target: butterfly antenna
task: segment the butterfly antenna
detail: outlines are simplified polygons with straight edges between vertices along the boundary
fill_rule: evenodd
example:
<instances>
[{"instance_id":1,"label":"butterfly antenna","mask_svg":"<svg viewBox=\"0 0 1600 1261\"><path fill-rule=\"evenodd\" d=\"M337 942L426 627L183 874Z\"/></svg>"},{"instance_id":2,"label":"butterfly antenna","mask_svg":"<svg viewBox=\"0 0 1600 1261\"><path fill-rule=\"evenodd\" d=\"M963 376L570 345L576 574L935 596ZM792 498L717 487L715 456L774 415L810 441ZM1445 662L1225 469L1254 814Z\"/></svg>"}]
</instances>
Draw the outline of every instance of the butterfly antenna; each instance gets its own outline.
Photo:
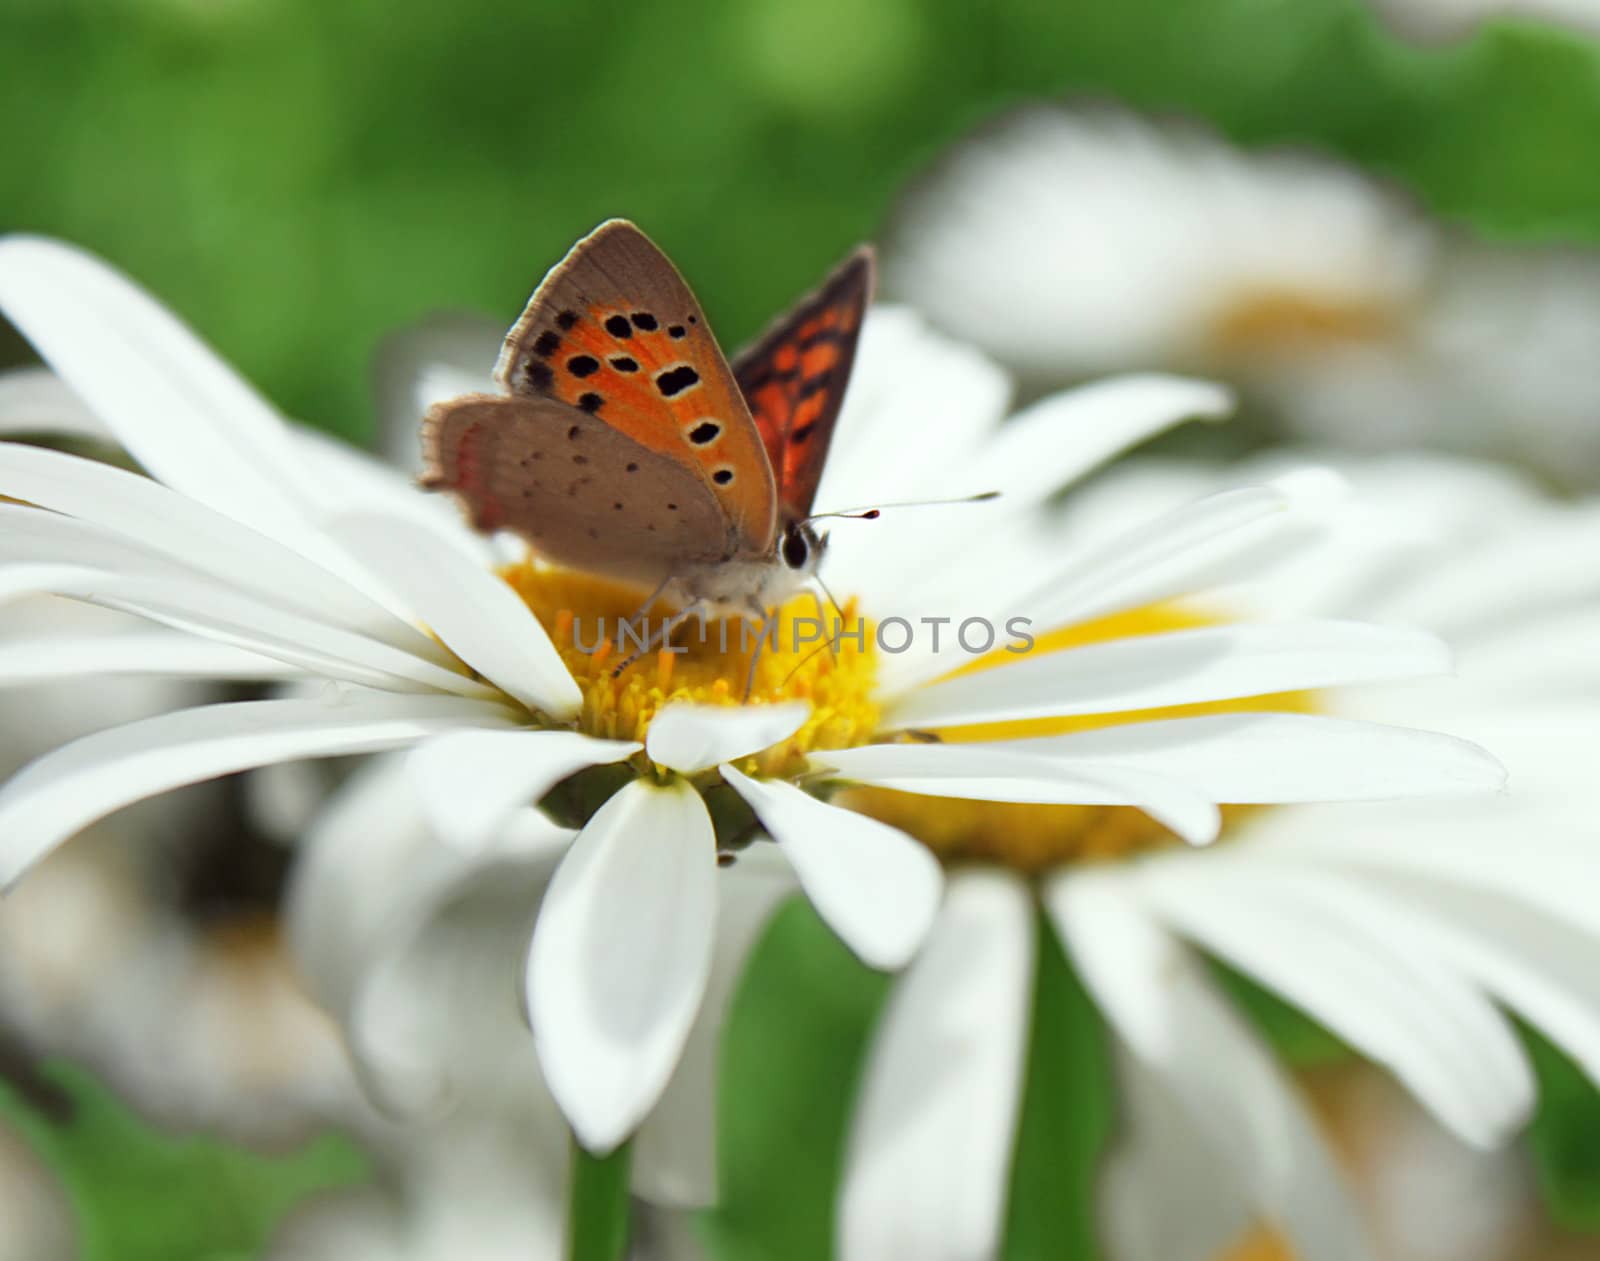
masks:
<instances>
[{"instance_id":1,"label":"butterfly antenna","mask_svg":"<svg viewBox=\"0 0 1600 1261\"><path fill-rule=\"evenodd\" d=\"M1001 491L993 490L963 497L917 501L909 501L818 513L802 518L804 522L833 518L869 520L877 519L883 511L919 507L944 506L991 501L1000 497Z\"/></svg>"}]
</instances>

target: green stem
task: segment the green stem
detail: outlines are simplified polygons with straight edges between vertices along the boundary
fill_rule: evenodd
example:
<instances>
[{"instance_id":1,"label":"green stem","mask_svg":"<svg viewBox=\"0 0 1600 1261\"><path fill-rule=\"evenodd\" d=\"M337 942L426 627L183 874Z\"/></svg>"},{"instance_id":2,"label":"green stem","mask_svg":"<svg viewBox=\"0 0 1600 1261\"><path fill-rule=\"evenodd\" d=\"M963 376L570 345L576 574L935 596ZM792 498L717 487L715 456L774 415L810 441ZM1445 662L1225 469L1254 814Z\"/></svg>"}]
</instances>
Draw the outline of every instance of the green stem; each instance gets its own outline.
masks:
<instances>
[{"instance_id":1,"label":"green stem","mask_svg":"<svg viewBox=\"0 0 1600 1261\"><path fill-rule=\"evenodd\" d=\"M631 1145L625 1144L605 1158L589 1155L574 1139L572 1153L567 1230L567 1261L620 1261L628 1242L630 1209L629 1192Z\"/></svg>"}]
</instances>

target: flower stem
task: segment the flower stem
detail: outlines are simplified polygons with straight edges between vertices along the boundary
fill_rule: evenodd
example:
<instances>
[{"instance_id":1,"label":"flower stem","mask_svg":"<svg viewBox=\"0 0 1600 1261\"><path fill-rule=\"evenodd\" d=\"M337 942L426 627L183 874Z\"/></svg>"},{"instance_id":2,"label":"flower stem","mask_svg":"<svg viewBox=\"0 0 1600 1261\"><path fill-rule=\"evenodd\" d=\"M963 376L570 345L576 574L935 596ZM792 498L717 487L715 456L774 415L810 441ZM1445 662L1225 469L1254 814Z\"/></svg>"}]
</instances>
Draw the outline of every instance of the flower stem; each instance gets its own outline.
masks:
<instances>
[{"instance_id":1,"label":"flower stem","mask_svg":"<svg viewBox=\"0 0 1600 1261\"><path fill-rule=\"evenodd\" d=\"M574 1140L572 1144L572 1157L569 1191L566 1253L568 1261L620 1261L628 1242L630 1209L629 1184L631 1145L625 1144L608 1156L601 1158L588 1153Z\"/></svg>"}]
</instances>

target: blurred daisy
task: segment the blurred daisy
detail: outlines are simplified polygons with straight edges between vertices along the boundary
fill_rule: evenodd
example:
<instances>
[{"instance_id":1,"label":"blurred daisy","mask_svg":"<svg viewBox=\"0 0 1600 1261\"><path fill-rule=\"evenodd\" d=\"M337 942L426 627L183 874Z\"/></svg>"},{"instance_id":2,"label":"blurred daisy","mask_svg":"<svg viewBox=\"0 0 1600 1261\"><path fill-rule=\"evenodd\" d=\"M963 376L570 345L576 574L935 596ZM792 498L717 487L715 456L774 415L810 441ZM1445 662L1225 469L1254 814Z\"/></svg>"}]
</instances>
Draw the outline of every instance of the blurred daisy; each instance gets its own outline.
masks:
<instances>
[{"instance_id":1,"label":"blurred daisy","mask_svg":"<svg viewBox=\"0 0 1600 1261\"><path fill-rule=\"evenodd\" d=\"M1289 430L1350 446L1398 447L1430 442L1468 452L1530 459L1565 482L1600 476L1600 441L1591 420L1600 404L1600 367L1588 350L1600 325L1596 256L1575 251L1487 248L1432 224L1404 197L1341 163L1303 153L1239 151L1196 124L1151 121L1112 110L1035 106L999 118L950 151L901 202L885 250L885 287L1013 368L1036 389L1110 370L1176 368L1236 382L1262 417Z\"/></svg>"},{"instance_id":2,"label":"blurred daisy","mask_svg":"<svg viewBox=\"0 0 1600 1261\"><path fill-rule=\"evenodd\" d=\"M1375 9L1401 34L1423 41L1440 41L1470 36L1481 24L1499 19L1523 19L1565 26L1591 34L1600 32L1600 9L1590 0L1373 0Z\"/></svg>"},{"instance_id":3,"label":"blurred daisy","mask_svg":"<svg viewBox=\"0 0 1600 1261\"><path fill-rule=\"evenodd\" d=\"M932 1258L978 1254L998 1239L1026 1045L1037 905L1123 1046L1135 1124L1166 1127L1150 1161L1168 1174L1162 1185L1112 1183L1109 1204L1115 1255L1128 1261L1211 1257L1251 1219L1271 1223L1303 1261L1372 1256L1314 1124L1269 1052L1219 992L1202 959L1212 955L1276 992L1391 1073L1461 1142L1487 1150L1509 1139L1530 1115L1535 1081L1503 1007L1540 1028L1600 1081L1600 995L1595 989L1589 749L1600 731L1594 644L1596 583L1585 565L1600 521L1596 506L1552 504L1501 470L1423 457L1348 466L1359 502L1286 569L1214 593L1202 616L1343 614L1440 630L1460 651L1462 678L1447 686L1416 684L1241 703L1240 708L1302 708L1379 722L1405 716L1494 746L1510 763L1515 792L1488 800L1290 806L1230 813L1222 846L1196 853L1132 811L977 805L962 813L919 796L858 792L840 799L925 839L949 865L945 902L926 946L893 991L869 1055L853 1128L838 1228L843 1259L902 1251ZM1115 475L1073 499L1067 527L1098 530L1183 500L1223 477L1156 465ZM1178 752L1150 723L1111 724L1049 738L1012 720L1013 731L1104 757ZM1266 741L1247 758L1198 758L1181 769L1186 780L1210 766L1218 801L1262 801L1252 782L1280 763ZM1210 715L1162 723L1170 731L1280 722L1265 714ZM1227 473L1270 478L1272 464ZM993 726L982 737L1011 743Z\"/></svg>"},{"instance_id":4,"label":"blurred daisy","mask_svg":"<svg viewBox=\"0 0 1600 1261\"><path fill-rule=\"evenodd\" d=\"M848 779L963 797L1137 805L1197 842L1214 836L1218 819L1215 762L1277 754L1249 789L1262 801L1447 793L1495 787L1500 770L1480 749L1440 736L1289 714L1249 727L1149 728L1164 750L1105 754L1027 742L986 752L883 742L917 726L1035 712L1057 716L1205 701L1441 671L1446 657L1431 636L1340 622L1195 628L1017 661L983 679L944 679L959 649L930 632L916 651L879 653L870 638L813 651L797 625L814 607L800 598L780 612L777 649L759 654L749 704L739 704L751 654L712 638L619 673L580 628L630 614L636 593L524 558L508 565L440 503L378 466L290 426L151 299L91 258L52 242L17 237L0 244L0 307L157 480L17 444L0 447L0 491L31 506L5 505L1 584L15 591L47 591L139 613L166 628L110 640L73 663L82 673L148 671L295 682L289 698L197 707L94 733L36 761L0 791L0 874L8 884L68 835L124 805L186 783L287 760L412 748L424 805L437 832L480 872L525 840L514 821L541 798L579 831L550 881L527 954L524 990L543 1073L583 1144L602 1153L623 1142L660 1098L702 1006L716 949L718 835L708 805L769 833L822 916L869 965L897 967L918 947L938 905L941 871L926 850L895 829L821 802L792 783L821 749ZM1194 589L1291 544L1302 523L1287 485L1219 494L1045 565L1035 527L1038 503L1054 488L1143 437L1227 404L1214 386L1165 377L1130 378L1047 400L1003 428L1008 383L988 362L892 314L869 333L823 490L824 502L924 496L991 484L1005 493L994 513L888 523L829 572L870 609L998 626L1023 607L1044 627L1079 622ZM942 416L942 443L920 440L932 413ZM17 658L55 660L49 643Z\"/></svg>"}]
</instances>

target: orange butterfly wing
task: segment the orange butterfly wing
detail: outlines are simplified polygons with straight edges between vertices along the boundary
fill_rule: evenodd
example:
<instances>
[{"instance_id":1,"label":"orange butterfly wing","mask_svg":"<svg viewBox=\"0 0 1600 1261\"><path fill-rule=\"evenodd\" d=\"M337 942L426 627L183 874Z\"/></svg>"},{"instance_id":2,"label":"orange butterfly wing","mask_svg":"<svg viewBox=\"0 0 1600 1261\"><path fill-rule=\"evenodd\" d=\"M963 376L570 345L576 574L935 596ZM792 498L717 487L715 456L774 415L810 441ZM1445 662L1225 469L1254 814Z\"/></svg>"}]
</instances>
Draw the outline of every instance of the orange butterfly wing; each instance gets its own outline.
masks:
<instances>
[{"instance_id":1,"label":"orange butterfly wing","mask_svg":"<svg viewBox=\"0 0 1600 1261\"><path fill-rule=\"evenodd\" d=\"M777 481L779 506L787 518L804 518L811 510L852 369L862 323L874 284L874 257L870 246L861 246L835 270L817 290L800 301L735 360L733 372L753 414Z\"/></svg>"},{"instance_id":2,"label":"orange butterfly wing","mask_svg":"<svg viewBox=\"0 0 1600 1261\"><path fill-rule=\"evenodd\" d=\"M625 220L610 220L581 240L545 278L505 341L495 379L512 394L555 399L587 413L642 446L684 466L698 477L730 520L738 554L765 556L775 547L777 497L773 469L750 411L698 302L670 261L638 228Z\"/></svg>"}]
</instances>

